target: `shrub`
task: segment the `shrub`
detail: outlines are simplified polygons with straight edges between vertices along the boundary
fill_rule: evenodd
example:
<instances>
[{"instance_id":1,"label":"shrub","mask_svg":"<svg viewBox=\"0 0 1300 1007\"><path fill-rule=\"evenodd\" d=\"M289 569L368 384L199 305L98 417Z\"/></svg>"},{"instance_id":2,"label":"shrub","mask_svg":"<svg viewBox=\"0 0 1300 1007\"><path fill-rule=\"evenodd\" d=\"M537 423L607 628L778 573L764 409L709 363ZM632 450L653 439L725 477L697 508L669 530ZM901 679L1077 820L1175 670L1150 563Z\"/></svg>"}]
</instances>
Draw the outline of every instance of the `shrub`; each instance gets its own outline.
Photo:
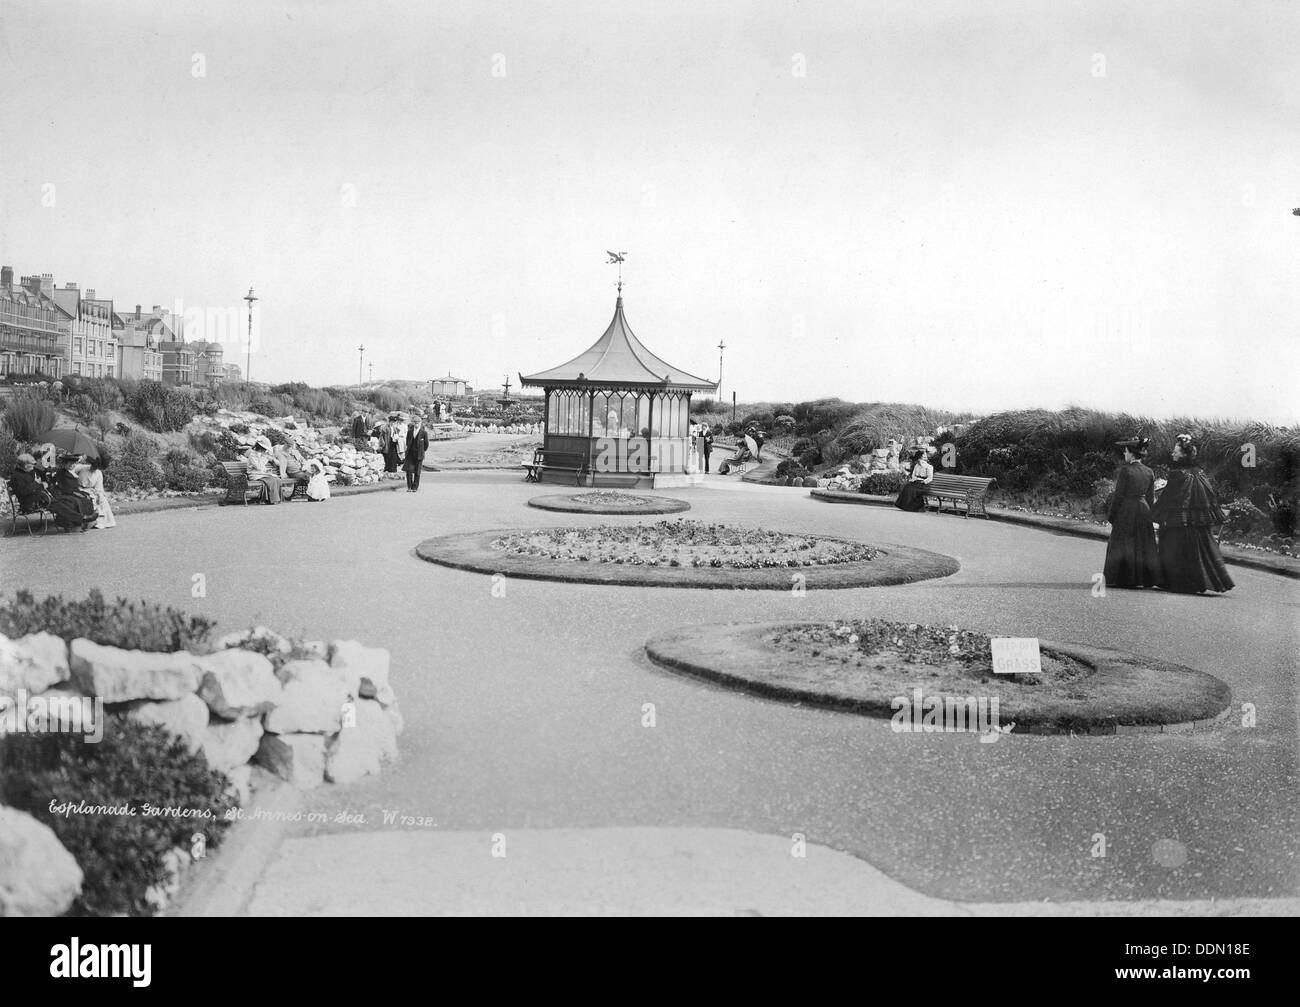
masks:
<instances>
[{"instance_id":1,"label":"shrub","mask_svg":"<svg viewBox=\"0 0 1300 1007\"><path fill-rule=\"evenodd\" d=\"M55 422L55 414L53 408L35 391L25 391L12 398L3 414L4 424L18 441L36 441L40 435L51 429Z\"/></svg>"},{"instance_id":2,"label":"shrub","mask_svg":"<svg viewBox=\"0 0 1300 1007\"><path fill-rule=\"evenodd\" d=\"M783 480L788 477L798 478L802 479L810 474L809 470L800 464L798 460L794 458L787 458L778 463L775 471L775 475L778 480Z\"/></svg>"},{"instance_id":3,"label":"shrub","mask_svg":"<svg viewBox=\"0 0 1300 1007\"><path fill-rule=\"evenodd\" d=\"M774 432L783 435L793 434L797 424L795 419L792 415L786 414L775 416L772 426Z\"/></svg>"},{"instance_id":4,"label":"shrub","mask_svg":"<svg viewBox=\"0 0 1300 1007\"><path fill-rule=\"evenodd\" d=\"M336 485L341 486L349 486L353 484L353 477L346 473L340 471L336 475Z\"/></svg>"},{"instance_id":5,"label":"shrub","mask_svg":"<svg viewBox=\"0 0 1300 1007\"><path fill-rule=\"evenodd\" d=\"M274 427L268 427L264 432L263 436L265 436L274 448L276 445L288 443L289 439L285 433L281 429Z\"/></svg>"},{"instance_id":6,"label":"shrub","mask_svg":"<svg viewBox=\"0 0 1300 1007\"><path fill-rule=\"evenodd\" d=\"M262 394L255 397L248 405L248 411L268 417L282 416L292 413L293 406L290 400L281 395L269 394Z\"/></svg>"},{"instance_id":7,"label":"shrub","mask_svg":"<svg viewBox=\"0 0 1300 1007\"><path fill-rule=\"evenodd\" d=\"M1248 535L1264 526L1268 516L1245 497L1238 497L1222 507L1226 517L1225 531L1234 535Z\"/></svg>"},{"instance_id":8,"label":"shrub","mask_svg":"<svg viewBox=\"0 0 1300 1007\"><path fill-rule=\"evenodd\" d=\"M246 424L241 422L231 423L228 429L233 434L245 435L249 433L251 428Z\"/></svg>"},{"instance_id":9,"label":"shrub","mask_svg":"<svg viewBox=\"0 0 1300 1007\"><path fill-rule=\"evenodd\" d=\"M1269 516L1276 533L1284 537L1294 536L1296 528L1297 507L1300 502L1295 498L1287 499L1274 495L1269 496Z\"/></svg>"},{"instance_id":10,"label":"shrub","mask_svg":"<svg viewBox=\"0 0 1300 1007\"><path fill-rule=\"evenodd\" d=\"M197 410L196 400L187 393L153 380L139 380L127 394L126 406L142 424L158 432L166 432L180 430L192 420Z\"/></svg>"},{"instance_id":11,"label":"shrub","mask_svg":"<svg viewBox=\"0 0 1300 1007\"><path fill-rule=\"evenodd\" d=\"M90 424L98 434L101 440L107 436L114 428L114 422L109 413L99 413L92 417Z\"/></svg>"},{"instance_id":12,"label":"shrub","mask_svg":"<svg viewBox=\"0 0 1300 1007\"><path fill-rule=\"evenodd\" d=\"M15 438L4 425L0 424L0 478L8 479L15 467L18 450L18 444Z\"/></svg>"},{"instance_id":13,"label":"shrub","mask_svg":"<svg viewBox=\"0 0 1300 1007\"><path fill-rule=\"evenodd\" d=\"M129 434L123 446L120 457L114 465L104 471L105 490L116 492L135 489L163 489L166 484L163 474L153 460L157 449L151 438L139 432Z\"/></svg>"},{"instance_id":14,"label":"shrub","mask_svg":"<svg viewBox=\"0 0 1300 1007\"><path fill-rule=\"evenodd\" d=\"M117 422L114 426L114 432L121 436L127 436L131 434L131 429L125 422Z\"/></svg>"},{"instance_id":15,"label":"shrub","mask_svg":"<svg viewBox=\"0 0 1300 1007\"><path fill-rule=\"evenodd\" d=\"M12 601L0 602L0 633L12 638L42 631L51 633L69 642L82 636L102 645L152 652L200 651L215 623L205 618L143 601L136 603L119 598L109 605L100 590L92 589L85 600L66 600L61 596L49 596L38 603L30 591L19 590Z\"/></svg>"},{"instance_id":16,"label":"shrub","mask_svg":"<svg viewBox=\"0 0 1300 1007\"><path fill-rule=\"evenodd\" d=\"M145 725L118 714L106 716L102 741L91 745L73 733L11 734L0 740L0 762L7 768L0 786L0 801L29 813L49 826L84 871L82 892L72 908L72 915L105 916L120 913L142 916L153 914L145 895L150 887L169 882L166 856L177 846L189 850L195 832L202 832L208 845L216 848L230 823L225 816L236 804L225 792L229 784L223 775L211 769L202 754L190 754L184 741L157 725ZM138 814L58 814L50 804L69 801L113 807L133 806ZM188 809L203 817L179 817L142 814L145 802L156 807Z\"/></svg>"},{"instance_id":17,"label":"shrub","mask_svg":"<svg viewBox=\"0 0 1300 1007\"><path fill-rule=\"evenodd\" d=\"M906 475L900 471L874 472L864 477L860 485L859 491L864 494L873 495L892 496L900 492L906 481Z\"/></svg>"},{"instance_id":18,"label":"shrub","mask_svg":"<svg viewBox=\"0 0 1300 1007\"><path fill-rule=\"evenodd\" d=\"M405 409L409 403L406 395L394 389L386 387L378 387L367 391L366 397L369 401L385 413Z\"/></svg>"},{"instance_id":19,"label":"shrub","mask_svg":"<svg viewBox=\"0 0 1300 1007\"><path fill-rule=\"evenodd\" d=\"M89 425L96 411L96 405L90 397L82 393L78 393L71 396L67 402L67 409L84 423Z\"/></svg>"},{"instance_id":20,"label":"shrub","mask_svg":"<svg viewBox=\"0 0 1300 1007\"><path fill-rule=\"evenodd\" d=\"M162 476L168 489L186 492L198 492L209 484L210 474L207 470L197 465L194 456L188 451L182 448L172 448L164 456L161 463Z\"/></svg>"}]
</instances>

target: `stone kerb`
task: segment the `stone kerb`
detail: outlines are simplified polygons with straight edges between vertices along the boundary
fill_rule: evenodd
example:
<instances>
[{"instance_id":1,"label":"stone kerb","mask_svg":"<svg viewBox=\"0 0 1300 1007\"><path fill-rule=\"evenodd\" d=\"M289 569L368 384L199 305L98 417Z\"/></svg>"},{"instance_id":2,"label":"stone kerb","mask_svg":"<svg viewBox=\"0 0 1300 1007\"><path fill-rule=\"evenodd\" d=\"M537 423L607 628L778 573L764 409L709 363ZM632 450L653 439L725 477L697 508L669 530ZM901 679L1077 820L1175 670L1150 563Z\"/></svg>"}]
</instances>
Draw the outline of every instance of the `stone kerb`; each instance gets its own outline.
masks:
<instances>
[{"instance_id":1,"label":"stone kerb","mask_svg":"<svg viewBox=\"0 0 1300 1007\"><path fill-rule=\"evenodd\" d=\"M135 652L75 638L69 645L53 634L38 633L12 640L0 634L0 735L72 730L93 744L103 737L104 718L111 713L165 728L230 780L230 792L244 805L251 799L255 766L303 789L354 782L397 761L402 720L391 684L389 651L349 640L293 642L262 626L222 637L208 654ZM66 910L80 891L81 873L51 829L21 810L0 806L0 915L56 915ZM154 894L155 906L162 907L174 884ZM45 882L35 884L31 871L44 872ZM181 852L172 861L176 866L188 860Z\"/></svg>"}]
</instances>

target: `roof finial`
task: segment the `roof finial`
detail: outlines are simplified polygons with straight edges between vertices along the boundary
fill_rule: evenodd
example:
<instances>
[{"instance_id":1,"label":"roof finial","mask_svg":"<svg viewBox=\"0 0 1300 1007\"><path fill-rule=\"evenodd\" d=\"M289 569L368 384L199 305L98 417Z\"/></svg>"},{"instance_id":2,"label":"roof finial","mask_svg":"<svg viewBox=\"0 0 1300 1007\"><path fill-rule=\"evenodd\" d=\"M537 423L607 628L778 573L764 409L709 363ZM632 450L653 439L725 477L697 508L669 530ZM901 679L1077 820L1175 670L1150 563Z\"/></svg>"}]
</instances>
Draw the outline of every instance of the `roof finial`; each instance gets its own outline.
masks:
<instances>
[{"instance_id":1,"label":"roof finial","mask_svg":"<svg viewBox=\"0 0 1300 1007\"><path fill-rule=\"evenodd\" d=\"M607 264L612 264L617 263L619 268L617 286L619 298L621 301L621 291L622 287L621 272L622 264L627 253L625 252L615 252L607 250L609 257Z\"/></svg>"}]
</instances>

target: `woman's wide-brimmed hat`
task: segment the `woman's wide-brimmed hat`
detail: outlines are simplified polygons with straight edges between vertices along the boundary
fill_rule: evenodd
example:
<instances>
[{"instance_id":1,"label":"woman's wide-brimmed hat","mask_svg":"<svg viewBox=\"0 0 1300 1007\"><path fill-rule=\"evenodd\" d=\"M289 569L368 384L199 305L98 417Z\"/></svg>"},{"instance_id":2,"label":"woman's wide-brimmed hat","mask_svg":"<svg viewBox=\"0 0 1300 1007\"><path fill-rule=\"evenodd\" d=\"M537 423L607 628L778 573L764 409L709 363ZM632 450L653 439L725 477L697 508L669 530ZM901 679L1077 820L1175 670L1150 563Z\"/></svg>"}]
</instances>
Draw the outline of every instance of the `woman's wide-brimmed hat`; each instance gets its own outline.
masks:
<instances>
[{"instance_id":1,"label":"woman's wide-brimmed hat","mask_svg":"<svg viewBox=\"0 0 1300 1007\"><path fill-rule=\"evenodd\" d=\"M1149 438L1139 435L1134 435L1115 442L1115 446L1124 448L1137 449L1144 449L1148 447L1149 443Z\"/></svg>"},{"instance_id":2,"label":"woman's wide-brimmed hat","mask_svg":"<svg viewBox=\"0 0 1300 1007\"><path fill-rule=\"evenodd\" d=\"M57 462L61 464L72 461L76 461L80 459L81 455L70 452L60 452L57 457Z\"/></svg>"},{"instance_id":3,"label":"woman's wide-brimmed hat","mask_svg":"<svg viewBox=\"0 0 1300 1007\"><path fill-rule=\"evenodd\" d=\"M21 464L35 465L35 458L29 453L21 453L16 456L16 461Z\"/></svg>"},{"instance_id":4,"label":"woman's wide-brimmed hat","mask_svg":"<svg viewBox=\"0 0 1300 1007\"><path fill-rule=\"evenodd\" d=\"M261 436L256 439L254 446L262 448L263 450L270 451L273 447L268 437Z\"/></svg>"}]
</instances>

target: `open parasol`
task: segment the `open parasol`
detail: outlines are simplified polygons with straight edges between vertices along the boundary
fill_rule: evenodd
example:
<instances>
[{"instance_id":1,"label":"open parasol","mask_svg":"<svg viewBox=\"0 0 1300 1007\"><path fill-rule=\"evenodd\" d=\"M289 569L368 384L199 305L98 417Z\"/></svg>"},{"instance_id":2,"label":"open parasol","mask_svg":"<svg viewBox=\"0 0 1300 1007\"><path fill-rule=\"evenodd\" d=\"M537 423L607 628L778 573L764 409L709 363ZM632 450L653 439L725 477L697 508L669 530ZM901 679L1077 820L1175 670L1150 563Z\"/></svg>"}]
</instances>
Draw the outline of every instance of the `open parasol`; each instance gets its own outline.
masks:
<instances>
[{"instance_id":1,"label":"open parasol","mask_svg":"<svg viewBox=\"0 0 1300 1007\"><path fill-rule=\"evenodd\" d=\"M41 435L37 438L37 442L53 444L55 448L63 452L98 458L100 454L95 442L79 430L72 428L54 428Z\"/></svg>"}]
</instances>

